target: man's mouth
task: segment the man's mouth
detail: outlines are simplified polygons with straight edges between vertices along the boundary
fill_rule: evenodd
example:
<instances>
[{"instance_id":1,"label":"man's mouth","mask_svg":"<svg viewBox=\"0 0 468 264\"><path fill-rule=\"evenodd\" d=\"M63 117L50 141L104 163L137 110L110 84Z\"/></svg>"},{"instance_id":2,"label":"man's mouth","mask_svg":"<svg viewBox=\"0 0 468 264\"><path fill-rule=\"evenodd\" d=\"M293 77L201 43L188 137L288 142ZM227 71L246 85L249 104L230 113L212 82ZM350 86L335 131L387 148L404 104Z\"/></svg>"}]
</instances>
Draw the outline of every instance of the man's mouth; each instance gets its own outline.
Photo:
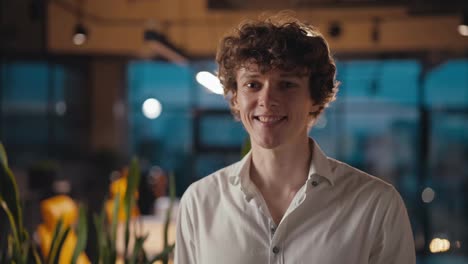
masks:
<instances>
[{"instance_id":1,"label":"man's mouth","mask_svg":"<svg viewBox=\"0 0 468 264\"><path fill-rule=\"evenodd\" d=\"M262 123L262 124L269 125L273 125L282 122L282 121L287 119L287 116L271 116L257 115L259 116L254 116L254 119Z\"/></svg>"}]
</instances>

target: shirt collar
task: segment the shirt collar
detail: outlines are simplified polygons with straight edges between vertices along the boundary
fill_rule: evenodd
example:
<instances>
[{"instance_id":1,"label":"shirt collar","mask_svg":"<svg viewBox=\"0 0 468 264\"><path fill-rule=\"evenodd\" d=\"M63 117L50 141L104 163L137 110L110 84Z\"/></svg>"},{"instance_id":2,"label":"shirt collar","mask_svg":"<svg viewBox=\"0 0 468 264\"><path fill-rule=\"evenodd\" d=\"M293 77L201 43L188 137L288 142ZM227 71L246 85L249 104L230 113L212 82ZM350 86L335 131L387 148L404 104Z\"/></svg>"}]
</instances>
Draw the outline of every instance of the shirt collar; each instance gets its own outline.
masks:
<instances>
[{"instance_id":1,"label":"shirt collar","mask_svg":"<svg viewBox=\"0 0 468 264\"><path fill-rule=\"evenodd\" d=\"M234 164L229 172L229 176L230 182L235 185L236 185L240 184L240 180L245 176L249 176L250 165L251 161L251 149L240 161Z\"/></svg>"},{"instance_id":2,"label":"shirt collar","mask_svg":"<svg viewBox=\"0 0 468 264\"><path fill-rule=\"evenodd\" d=\"M251 158L252 154L250 150L242 159L233 166L231 171L229 174L229 180L231 184L239 186L245 197L248 200L252 199L255 194L255 187L253 183L250 179L250 172Z\"/></svg>"},{"instance_id":3,"label":"shirt collar","mask_svg":"<svg viewBox=\"0 0 468 264\"><path fill-rule=\"evenodd\" d=\"M328 158L315 141L311 138L309 138L309 143L312 149L312 158L309 169L308 179L310 180L314 175L318 175L327 179L331 185L335 185L334 184L336 176L332 171Z\"/></svg>"},{"instance_id":4,"label":"shirt collar","mask_svg":"<svg viewBox=\"0 0 468 264\"><path fill-rule=\"evenodd\" d=\"M334 173L332 172L328 158L320 148L318 144L311 138L309 138L309 143L312 149L312 159L310 163L309 171L308 176L308 180L312 179L314 175L318 175L328 180L331 185L334 185L335 177ZM240 187L246 196L252 196L253 188L252 183L249 176L250 174L250 168L252 156L252 152L250 150L242 159L233 166L229 174L229 181L234 185L240 185Z\"/></svg>"}]
</instances>

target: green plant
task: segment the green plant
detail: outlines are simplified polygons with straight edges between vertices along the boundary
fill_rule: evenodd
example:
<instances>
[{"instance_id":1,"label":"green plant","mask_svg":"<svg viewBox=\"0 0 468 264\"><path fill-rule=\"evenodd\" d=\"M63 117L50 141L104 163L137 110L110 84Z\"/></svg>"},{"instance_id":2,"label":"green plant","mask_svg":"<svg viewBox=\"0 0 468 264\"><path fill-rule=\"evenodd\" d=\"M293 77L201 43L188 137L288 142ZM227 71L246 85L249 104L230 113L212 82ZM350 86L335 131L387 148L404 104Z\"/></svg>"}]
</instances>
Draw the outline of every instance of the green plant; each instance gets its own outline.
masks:
<instances>
[{"instance_id":1,"label":"green plant","mask_svg":"<svg viewBox=\"0 0 468 264\"><path fill-rule=\"evenodd\" d=\"M152 258L148 258L143 246L149 234L139 234L136 232L138 223L137 221L133 221L133 230L136 230L133 234L133 247L130 249L130 235L131 213L132 209L136 204L135 194L139 185L140 177L140 171L138 161L135 157L131 162L128 175L126 178L127 186L123 199L117 194L113 199L113 209L111 219L106 219L104 206L100 215L94 215L94 223L97 231L98 251L98 255L93 263L105 264L110 263L114 263L117 259L117 226L119 222L118 212L122 206L126 216L123 221L124 229L124 246L123 261L127 264L149 264L159 260L166 264L168 263L170 254L174 248L174 244L168 244L168 232L171 216L172 206L175 196L175 184L174 175L170 174L169 184L171 203L166 215L163 237L164 241L164 250Z\"/></svg>"},{"instance_id":2,"label":"green plant","mask_svg":"<svg viewBox=\"0 0 468 264\"><path fill-rule=\"evenodd\" d=\"M42 260L28 232L23 224L22 211L22 207L18 190L15 178L8 164L8 159L3 144L0 143L0 161L1 165L0 178L0 205L8 220L5 226L7 230L2 230L2 235L7 233L7 244L6 249L2 247L0 254L0 263L10 263L21 264L30 263L43 264L41 263L53 264L58 263L59 253L67 235L71 227L63 228L62 220L59 221L55 229L48 257L45 261ZM29 258L32 251L32 259ZM84 215L84 211L80 214ZM78 246L75 250L79 250Z\"/></svg>"},{"instance_id":3,"label":"green plant","mask_svg":"<svg viewBox=\"0 0 468 264\"><path fill-rule=\"evenodd\" d=\"M7 221L3 223L0 217L0 228L6 226L6 230L0 230L0 240L7 234L6 247L0 248L0 263L23 264L27 263L46 264L54 264L59 263L60 255L68 235L72 227L64 225L63 219L59 219L54 230L50 247L47 257L41 258L29 234L23 224L21 203L15 178L8 164L6 151L0 142L0 206L6 216ZM124 222L125 227L124 232L125 247L124 254L124 264L149 264L159 260L166 264L175 244L168 244L168 229L171 216L172 204L175 198L175 185L174 175L170 174L169 183L171 204L167 212L163 236L164 240L164 248L162 252L153 258L148 258L143 245L149 234L141 235L134 231L134 241L133 248L130 248L130 214L132 207L136 205L136 199L134 195L139 185L140 175L138 161L135 157L131 162L127 183L127 187L122 204L118 193L113 201L114 207L112 219L106 219L104 207L99 215L94 215L94 223L96 230L98 252L97 259L92 263L107 264L114 264L117 259L117 251L116 246L118 218L118 210L122 205L126 214ZM77 263L78 257L85 249L87 241L87 231L86 210L80 205L76 230L77 240L73 253L71 263ZM106 220L110 220L110 226L107 225Z\"/></svg>"},{"instance_id":4,"label":"green plant","mask_svg":"<svg viewBox=\"0 0 468 264\"><path fill-rule=\"evenodd\" d=\"M0 254L0 263L15 263L19 264L28 262L29 253L32 248L34 258L38 261L38 254L32 244L28 233L23 224L22 211L17 185L13 173L9 167L6 152L2 144L0 142L0 161L1 165L0 178L0 205L4 213L7 217L7 222L2 224L2 227L8 227L7 230L2 230L2 236L7 233L7 245L6 250L2 247Z\"/></svg>"}]
</instances>

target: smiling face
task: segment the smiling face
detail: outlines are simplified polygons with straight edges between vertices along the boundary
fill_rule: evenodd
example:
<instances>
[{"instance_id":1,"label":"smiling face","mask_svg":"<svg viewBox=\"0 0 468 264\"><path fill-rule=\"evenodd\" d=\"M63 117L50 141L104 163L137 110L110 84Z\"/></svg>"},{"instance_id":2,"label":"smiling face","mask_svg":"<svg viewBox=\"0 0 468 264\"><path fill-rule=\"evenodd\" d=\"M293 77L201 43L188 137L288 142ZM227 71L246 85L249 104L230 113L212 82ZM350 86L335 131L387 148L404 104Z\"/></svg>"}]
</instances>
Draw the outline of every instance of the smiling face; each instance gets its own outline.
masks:
<instances>
[{"instance_id":1,"label":"smiling face","mask_svg":"<svg viewBox=\"0 0 468 264\"><path fill-rule=\"evenodd\" d=\"M273 149L285 145L289 145L302 144L308 140L308 125L312 122L313 115L309 114L318 111L320 107L314 104L310 96L308 75L304 74L300 75L295 72L287 72L277 69L273 69L265 73L261 73L256 64L251 64L247 67L243 67L238 70L236 75L237 91L234 100L233 109L238 111L241 120L251 139L252 147L257 146L268 149Z\"/></svg>"}]
</instances>

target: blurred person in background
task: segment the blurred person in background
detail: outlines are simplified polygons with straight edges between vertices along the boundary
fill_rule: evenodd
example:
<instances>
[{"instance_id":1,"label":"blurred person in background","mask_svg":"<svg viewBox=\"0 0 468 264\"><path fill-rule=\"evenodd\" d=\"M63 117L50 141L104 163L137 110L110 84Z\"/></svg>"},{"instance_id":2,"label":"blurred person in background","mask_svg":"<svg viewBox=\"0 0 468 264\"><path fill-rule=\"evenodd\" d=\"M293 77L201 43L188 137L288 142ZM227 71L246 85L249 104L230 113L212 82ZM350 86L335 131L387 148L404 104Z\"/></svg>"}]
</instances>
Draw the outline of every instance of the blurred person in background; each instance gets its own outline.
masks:
<instances>
[{"instance_id":1,"label":"blurred person in background","mask_svg":"<svg viewBox=\"0 0 468 264\"><path fill-rule=\"evenodd\" d=\"M153 206L153 215L158 219L164 221L166 217L167 211L171 206L171 198L168 193L169 176L160 166L154 166L149 170L148 175L152 192L155 198ZM171 219L175 221L177 214L179 200L175 198L172 203L172 208Z\"/></svg>"},{"instance_id":2,"label":"blurred person in background","mask_svg":"<svg viewBox=\"0 0 468 264\"><path fill-rule=\"evenodd\" d=\"M325 155L314 140L307 135L321 113L335 98L338 88L335 63L326 41L318 30L284 13L275 16L261 20L244 22L221 40L216 59L219 66L219 78L224 87L225 95L230 97L230 107L235 118L241 121L250 138L251 150L241 161L220 170L192 184L181 199L177 224L175 262L179 264L244 263L415 263L415 252L412 232L406 209L400 196L394 187L374 177Z\"/></svg>"}]
</instances>

